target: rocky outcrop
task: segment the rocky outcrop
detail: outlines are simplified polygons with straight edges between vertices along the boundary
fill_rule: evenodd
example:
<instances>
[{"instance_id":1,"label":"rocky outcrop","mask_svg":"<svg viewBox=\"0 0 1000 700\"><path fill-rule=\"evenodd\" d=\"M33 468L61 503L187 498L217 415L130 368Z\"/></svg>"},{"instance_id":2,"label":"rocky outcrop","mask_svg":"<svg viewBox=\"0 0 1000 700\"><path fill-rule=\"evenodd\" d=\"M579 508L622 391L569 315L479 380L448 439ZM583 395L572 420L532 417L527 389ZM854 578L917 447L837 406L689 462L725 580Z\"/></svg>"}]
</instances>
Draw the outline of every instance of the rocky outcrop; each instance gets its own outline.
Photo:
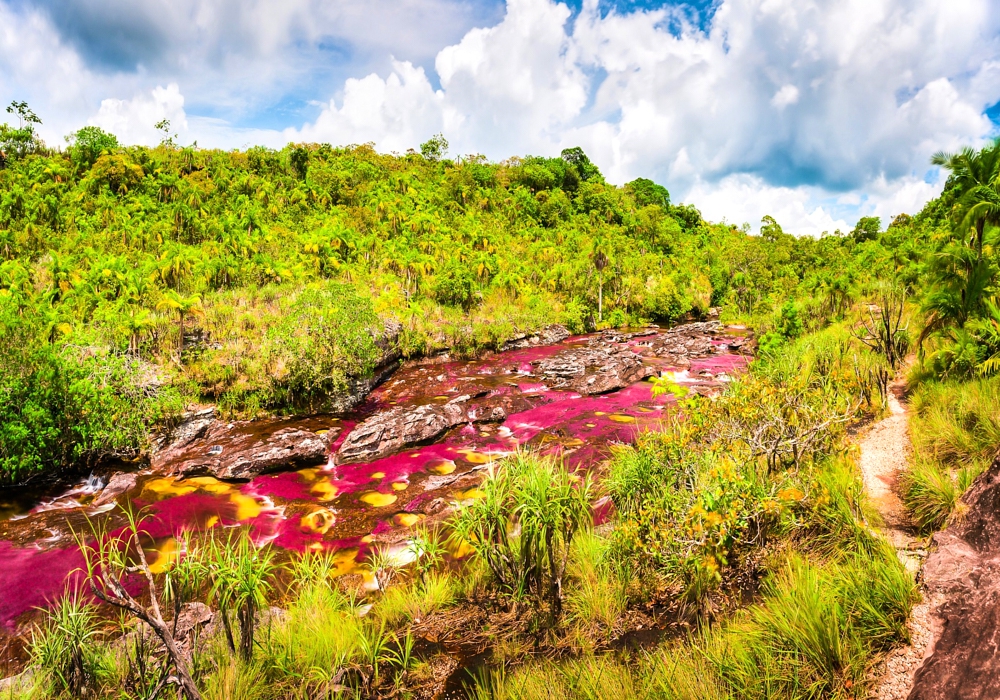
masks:
<instances>
[{"instance_id":1,"label":"rocky outcrop","mask_svg":"<svg viewBox=\"0 0 1000 700\"><path fill-rule=\"evenodd\" d=\"M327 462L329 448L327 439L307 427L276 421L265 424L249 422L226 423L215 419L194 436L187 432L180 440L172 441L168 446L154 454L151 466L159 472L182 476L198 474L207 474L220 479L249 479L260 474L295 467L313 466Z\"/></svg>"},{"instance_id":2,"label":"rocky outcrop","mask_svg":"<svg viewBox=\"0 0 1000 700\"><path fill-rule=\"evenodd\" d=\"M342 463L367 461L384 456L408 446L433 440L451 428L467 423L502 422L507 418L507 411L501 404L475 403L470 395L462 395L443 404L430 404L413 407L399 407L378 413L357 425L342 444L337 454L337 462Z\"/></svg>"},{"instance_id":3,"label":"rocky outcrop","mask_svg":"<svg viewBox=\"0 0 1000 700\"><path fill-rule=\"evenodd\" d=\"M1000 698L1000 460L980 476L962 499L968 510L962 518L934 536L935 549L928 557L923 568L924 584L931 599L941 601L933 611L939 631L928 655L915 675L910 700L969 700L985 698Z\"/></svg>"},{"instance_id":4,"label":"rocky outcrop","mask_svg":"<svg viewBox=\"0 0 1000 700\"><path fill-rule=\"evenodd\" d=\"M551 345L562 341L570 337L570 332L563 326L559 324L553 324L536 333L530 334L525 334L509 340L504 344L501 350L505 351L543 345Z\"/></svg>"},{"instance_id":5,"label":"rocky outcrop","mask_svg":"<svg viewBox=\"0 0 1000 700\"><path fill-rule=\"evenodd\" d=\"M641 357L629 348L616 345L609 345L599 336L590 342L585 347L568 349L553 357L534 362L535 373L541 376L551 388L572 390L586 395L600 394L625 387L652 375L655 371L643 363Z\"/></svg>"},{"instance_id":6,"label":"rocky outcrop","mask_svg":"<svg viewBox=\"0 0 1000 700\"><path fill-rule=\"evenodd\" d=\"M393 319L385 322L384 332L375 340L381 354L372 372L365 377L348 377L346 390L337 396L330 398L327 409L333 413L346 413L355 409L367 398L370 393L397 370L401 363L401 355L398 342L402 326Z\"/></svg>"}]
</instances>

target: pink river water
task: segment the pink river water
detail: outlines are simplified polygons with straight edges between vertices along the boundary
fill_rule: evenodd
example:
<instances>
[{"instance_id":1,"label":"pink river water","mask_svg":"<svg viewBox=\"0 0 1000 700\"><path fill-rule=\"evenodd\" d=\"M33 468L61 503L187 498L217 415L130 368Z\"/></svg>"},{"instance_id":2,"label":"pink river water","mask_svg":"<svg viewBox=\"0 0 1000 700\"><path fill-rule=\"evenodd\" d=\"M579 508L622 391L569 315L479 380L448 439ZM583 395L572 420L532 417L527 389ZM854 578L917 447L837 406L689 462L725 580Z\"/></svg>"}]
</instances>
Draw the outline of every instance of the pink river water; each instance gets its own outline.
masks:
<instances>
[{"instance_id":1,"label":"pink river water","mask_svg":"<svg viewBox=\"0 0 1000 700\"><path fill-rule=\"evenodd\" d=\"M523 446L562 456L571 467L587 469L606 457L612 444L632 441L641 428L654 428L676 400L672 395L652 397L652 384L646 380L606 394L591 396L551 388L532 372L532 363L588 341L585 335L554 345L498 353L479 360L411 363L398 371L371 395L359 412L349 416L321 416L281 423L337 434L330 447L333 454L354 425L367 416L390 407L443 402L460 395L487 392L515 394L524 410L510 414L502 424L466 425L451 431L432 444L412 447L370 462L337 466L333 458L324 466L259 476L247 482L223 482L206 476L180 480L141 469L136 488L119 498L145 508L150 517L145 522L153 568L162 570L177 556L179 532L238 526L249 529L256 541L292 551L327 550L336 552L344 574L356 571L372 543L405 543L407 532L427 517L431 501L460 504L476 497L483 470L495 460ZM13 632L36 611L82 579L83 558L72 532L88 532L88 518L112 518L111 528L122 525L121 516L109 506L96 508L91 504L103 483L94 477L56 492L42 495L0 491L0 631ZM715 339L716 353L694 360L682 371L645 352L644 338L633 338L627 344L660 372L670 372L677 383L693 387L718 387L746 365L747 357L727 350L726 338ZM599 518L606 504L594 504Z\"/></svg>"}]
</instances>

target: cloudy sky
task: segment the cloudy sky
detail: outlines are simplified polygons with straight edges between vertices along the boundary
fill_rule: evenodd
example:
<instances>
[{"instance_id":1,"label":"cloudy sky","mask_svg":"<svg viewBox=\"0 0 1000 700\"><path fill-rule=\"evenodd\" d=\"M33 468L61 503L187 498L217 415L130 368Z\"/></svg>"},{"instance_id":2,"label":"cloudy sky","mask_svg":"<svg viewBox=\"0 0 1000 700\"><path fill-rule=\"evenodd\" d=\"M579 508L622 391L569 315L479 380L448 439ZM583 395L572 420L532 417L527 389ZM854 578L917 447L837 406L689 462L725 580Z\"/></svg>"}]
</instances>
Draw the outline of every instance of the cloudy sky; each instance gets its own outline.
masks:
<instances>
[{"instance_id":1,"label":"cloudy sky","mask_svg":"<svg viewBox=\"0 0 1000 700\"><path fill-rule=\"evenodd\" d=\"M450 142L452 155L481 153L494 160L522 154L556 155L563 147L581 145L613 183L647 176L667 186L675 201L693 202L710 219L757 225L769 213L791 232L807 234L851 228L859 216L913 212L941 190L942 175L928 164L932 153L980 143L998 133L1000 109L1000 4L994 0L703 0L685 3L644 0L169 0L0 0L0 103L26 99L43 120L42 135L52 145L82 125L97 124L131 143L157 143L156 121L170 119L181 142L220 147L280 146L290 141L375 144L382 151L405 151L441 131Z\"/></svg>"}]
</instances>

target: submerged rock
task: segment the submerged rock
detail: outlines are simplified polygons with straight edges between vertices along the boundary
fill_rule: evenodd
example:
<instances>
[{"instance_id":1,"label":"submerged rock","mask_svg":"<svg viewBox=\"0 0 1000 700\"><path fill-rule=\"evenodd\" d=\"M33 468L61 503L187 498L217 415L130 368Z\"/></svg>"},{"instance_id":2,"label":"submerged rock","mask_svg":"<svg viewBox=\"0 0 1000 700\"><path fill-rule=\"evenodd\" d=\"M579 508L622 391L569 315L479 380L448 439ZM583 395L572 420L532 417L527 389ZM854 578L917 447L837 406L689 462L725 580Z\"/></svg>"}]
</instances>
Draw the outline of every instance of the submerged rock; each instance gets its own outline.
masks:
<instances>
[{"instance_id":1,"label":"submerged rock","mask_svg":"<svg viewBox=\"0 0 1000 700\"><path fill-rule=\"evenodd\" d=\"M915 674L910 700L956 700L1000 697L1000 644L997 639L1000 628L1000 459L975 481L962 500L969 507L964 517L934 536L935 550L928 557L923 568L924 584L932 600L940 600L933 613L937 623L937 637L932 646L932 651Z\"/></svg>"},{"instance_id":2,"label":"submerged rock","mask_svg":"<svg viewBox=\"0 0 1000 700\"><path fill-rule=\"evenodd\" d=\"M193 439L174 442L153 456L152 468L163 473L182 476L198 474L208 474L220 479L248 479L261 474L288 468L312 466L328 461L329 444L326 438L307 428L280 422L264 424L249 422L225 423L216 419Z\"/></svg>"}]
</instances>

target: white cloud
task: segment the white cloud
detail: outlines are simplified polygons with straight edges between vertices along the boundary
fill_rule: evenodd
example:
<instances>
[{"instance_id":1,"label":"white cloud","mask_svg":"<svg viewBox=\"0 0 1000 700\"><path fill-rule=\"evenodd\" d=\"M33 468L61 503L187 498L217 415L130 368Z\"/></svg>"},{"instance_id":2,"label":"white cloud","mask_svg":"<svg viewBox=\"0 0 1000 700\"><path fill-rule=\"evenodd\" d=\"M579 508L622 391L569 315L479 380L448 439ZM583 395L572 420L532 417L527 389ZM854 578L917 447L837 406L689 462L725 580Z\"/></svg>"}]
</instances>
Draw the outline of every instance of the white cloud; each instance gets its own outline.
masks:
<instances>
[{"instance_id":1,"label":"white cloud","mask_svg":"<svg viewBox=\"0 0 1000 700\"><path fill-rule=\"evenodd\" d=\"M797 87L790 84L786 84L779 89L774 95L770 103L780 110L799 101L799 91Z\"/></svg>"},{"instance_id":2,"label":"white cloud","mask_svg":"<svg viewBox=\"0 0 1000 700\"><path fill-rule=\"evenodd\" d=\"M116 135L123 143L133 143L154 146L164 137L164 133L156 129L155 125L166 118L170 123L170 134L176 134L184 141L188 131L187 115L184 110L184 98L175 82L166 87L158 86L149 93L139 95L129 100L122 100L110 98L103 100L99 110L89 123L100 127Z\"/></svg>"},{"instance_id":3,"label":"white cloud","mask_svg":"<svg viewBox=\"0 0 1000 700\"><path fill-rule=\"evenodd\" d=\"M818 236L824 232L847 231L853 228L853 224L832 215L827 207L814 204L823 195L813 188L801 187L794 188L769 186L758 177L747 175L731 175L716 183L696 182L689 194L689 199L698 205L704 217L714 221L725 221L738 225L748 223L754 231L759 230L761 219L766 215L772 216L789 234Z\"/></svg>"},{"instance_id":4,"label":"white cloud","mask_svg":"<svg viewBox=\"0 0 1000 700\"><path fill-rule=\"evenodd\" d=\"M170 118L185 139L216 146L279 145L286 141L375 142L380 149L402 151L443 130L455 153L483 153L495 159L528 153L555 155L565 146L581 145L614 183L647 176L666 184L677 201L690 200L710 216L756 225L764 214L774 215L788 230L804 233L850 227L859 215L873 213L885 217L917 209L941 187L927 160L933 152L982 142L994 129L983 110L1000 99L1000 6L991 0L842 0L720 0L706 29L693 26L680 8L623 12L586 0L577 16L555 0L507 0L505 15L471 30L470 19L493 17L485 5L456 0L288 1L185 0L169 3L81 0L48 0L66 13L11 9L11 0L0 0L0 74L14 78L0 83L0 97L35 100L56 113L45 134L79 127L86 117L130 140L147 143L159 139L150 127L160 118ZM137 29L123 39L87 43L89 29L109 23ZM274 106L286 99L301 103L322 98L319 114L302 124L301 107ZM135 61L140 68L110 70L93 67L98 60ZM366 77L332 78L341 68ZM261 105L271 105L265 127L260 125Z\"/></svg>"}]
</instances>

